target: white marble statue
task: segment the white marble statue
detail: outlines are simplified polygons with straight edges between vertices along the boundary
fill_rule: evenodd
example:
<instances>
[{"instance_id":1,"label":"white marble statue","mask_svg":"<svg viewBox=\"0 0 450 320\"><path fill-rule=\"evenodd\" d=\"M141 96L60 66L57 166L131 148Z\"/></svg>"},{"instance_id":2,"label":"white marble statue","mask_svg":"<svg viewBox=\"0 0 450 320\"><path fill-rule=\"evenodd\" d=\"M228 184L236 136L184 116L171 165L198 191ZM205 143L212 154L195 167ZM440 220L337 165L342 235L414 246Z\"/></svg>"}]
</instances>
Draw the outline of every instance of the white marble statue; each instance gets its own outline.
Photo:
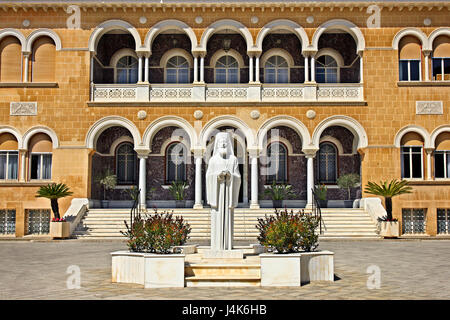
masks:
<instances>
[{"instance_id":1,"label":"white marble statue","mask_svg":"<svg viewBox=\"0 0 450 320\"><path fill-rule=\"evenodd\" d=\"M238 204L238 199L241 180L238 164L238 160L233 151L233 147L230 134L225 132L220 132L215 137L213 156L210 158L206 174L206 180L207 202L211 207L211 250L231 250L233 241L234 209Z\"/></svg>"}]
</instances>

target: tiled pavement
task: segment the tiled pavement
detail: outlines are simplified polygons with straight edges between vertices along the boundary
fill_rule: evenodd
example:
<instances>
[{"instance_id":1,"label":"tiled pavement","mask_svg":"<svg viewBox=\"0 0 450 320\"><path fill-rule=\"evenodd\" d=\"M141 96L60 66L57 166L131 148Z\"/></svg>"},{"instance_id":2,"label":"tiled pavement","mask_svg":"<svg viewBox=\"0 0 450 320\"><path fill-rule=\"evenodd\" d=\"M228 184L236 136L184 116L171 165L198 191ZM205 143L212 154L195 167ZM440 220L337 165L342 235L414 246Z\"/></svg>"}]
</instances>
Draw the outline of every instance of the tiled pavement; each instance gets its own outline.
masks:
<instances>
[{"instance_id":1,"label":"tiled pavement","mask_svg":"<svg viewBox=\"0 0 450 320\"><path fill-rule=\"evenodd\" d=\"M5 241L0 242L0 299L194 299L330 299L450 299L450 241L446 240L325 241L321 241L320 248L335 251L335 276L339 279L333 283L325 282L317 282L294 288L195 288L145 289L141 285L118 284L111 283L111 263L110 252L126 248L123 241L104 241L100 242L73 240L53 242ZM368 289L366 284L370 275L365 272L370 265L377 265L381 271L381 289ZM66 283L70 276L66 271L71 264L80 267L81 281L81 289L67 289Z\"/></svg>"}]
</instances>

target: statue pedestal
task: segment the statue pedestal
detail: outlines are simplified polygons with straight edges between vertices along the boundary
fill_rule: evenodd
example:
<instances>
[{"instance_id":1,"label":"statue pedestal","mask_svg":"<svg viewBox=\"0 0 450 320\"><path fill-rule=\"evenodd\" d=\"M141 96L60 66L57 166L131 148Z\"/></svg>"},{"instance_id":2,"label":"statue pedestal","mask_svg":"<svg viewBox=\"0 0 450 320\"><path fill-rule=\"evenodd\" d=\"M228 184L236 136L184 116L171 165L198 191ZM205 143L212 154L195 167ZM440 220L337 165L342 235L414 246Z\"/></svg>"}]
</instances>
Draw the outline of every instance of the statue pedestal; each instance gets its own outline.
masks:
<instances>
[{"instance_id":1,"label":"statue pedestal","mask_svg":"<svg viewBox=\"0 0 450 320\"><path fill-rule=\"evenodd\" d=\"M244 257L244 250L238 249L234 249L232 250L205 250L203 253L203 258L208 259L243 259Z\"/></svg>"}]
</instances>

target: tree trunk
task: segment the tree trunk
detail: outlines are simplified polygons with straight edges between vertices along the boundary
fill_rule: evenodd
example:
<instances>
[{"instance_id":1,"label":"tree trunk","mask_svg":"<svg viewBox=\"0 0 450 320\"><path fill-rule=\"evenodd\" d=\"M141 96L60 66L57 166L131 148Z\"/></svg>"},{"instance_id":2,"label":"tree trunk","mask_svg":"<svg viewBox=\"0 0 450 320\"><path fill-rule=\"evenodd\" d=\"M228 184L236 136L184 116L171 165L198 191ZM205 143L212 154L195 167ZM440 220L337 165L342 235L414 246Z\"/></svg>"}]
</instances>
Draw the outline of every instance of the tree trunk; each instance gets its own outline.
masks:
<instances>
[{"instance_id":1,"label":"tree trunk","mask_svg":"<svg viewBox=\"0 0 450 320\"><path fill-rule=\"evenodd\" d=\"M390 197L386 197L385 199L385 203L387 215L387 218L390 220L392 220L392 198Z\"/></svg>"},{"instance_id":2,"label":"tree trunk","mask_svg":"<svg viewBox=\"0 0 450 320\"><path fill-rule=\"evenodd\" d=\"M50 199L51 201L51 207L54 214L54 216L56 219L60 219L59 211L58 200L59 199Z\"/></svg>"}]
</instances>

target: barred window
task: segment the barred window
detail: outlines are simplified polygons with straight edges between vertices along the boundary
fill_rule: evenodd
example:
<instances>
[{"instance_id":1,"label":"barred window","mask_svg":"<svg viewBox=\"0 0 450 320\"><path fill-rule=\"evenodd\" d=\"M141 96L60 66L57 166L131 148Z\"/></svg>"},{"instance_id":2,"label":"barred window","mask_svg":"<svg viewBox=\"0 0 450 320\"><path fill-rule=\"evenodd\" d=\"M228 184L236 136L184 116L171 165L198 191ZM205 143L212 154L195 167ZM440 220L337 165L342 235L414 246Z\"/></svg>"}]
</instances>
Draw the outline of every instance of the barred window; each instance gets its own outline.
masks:
<instances>
[{"instance_id":1,"label":"barred window","mask_svg":"<svg viewBox=\"0 0 450 320\"><path fill-rule=\"evenodd\" d=\"M173 143L168 146L166 153L166 160L167 182L171 183L175 181L186 181L186 159L187 153L185 145L182 143Z\"/></svg>"},{"instance_id":2,"label":"barred window","mask_svg":"<svg viewBox=\"0 0 450 320\"><path fill-rule=\"evenodd\" d=\"M426 230L426 209L408 209L402 208L402 234L424 234Z\"/></svg>"},{"instance_id":3,"label":"barred window","mask_svg":"<svg viewBox=\"0 0 450 320\"><path fill-rule=\"evenodd\" d=\"M267 172L267 182L270 183L274 182L279 183L287 183L287 150L283 143L275 142L269 145L267 153L268 157Z\"/></svg>"},{"instance_id":4,"label":"barred window","mask_svg":"<svg viewBox=\"0 0 450 320\"><path fill-rule=\"evenodd\" d=\"M15 234L15 223L16 211L14 210L0 210L0 234Z\"/></svg>"},{"instance_id":5,"label":"barred window","mask_svg":"<svg viewBox=\"0 0 450 320\"><path fill-rule=\"evenodd\" d=\"M26 210L27 222L27 234L48 234L50 225L50 209L30 209Z\"/></svg>"},{"instance_id":6,"label":"barred window","mask_svg":"<svg viewBox=\"0 0 450 320\"><path fill-rule=\"evenodd\" d=\"M319 183L336 183L337 177L337 152L336 148L333 144L329 143L321 143L320 146L318 159L318 163Z\"/></svg>"},{"instance_id":7,"label":"barred window","mask_svg":"<svg viewBox=\"0 0 450 320\"><path fill-rule=\"evenodd\" d=\"M437 233L440 234L449 234L450 232L450 209L437 208Z\"/></svg>"},{"instance_id":8,"label":"barred window","mask_svg":"<svg viewBox=\"0 0 450 320\"><path fill-rule=\"evenodd\" d=\"M116 155L116 164L117 162L116 170L117 180L118 184L123 184L132 185L136 183L136 153L133 148L133 145L129 143L123 143L117 148Z\"/></svg>"}]
</instances>

